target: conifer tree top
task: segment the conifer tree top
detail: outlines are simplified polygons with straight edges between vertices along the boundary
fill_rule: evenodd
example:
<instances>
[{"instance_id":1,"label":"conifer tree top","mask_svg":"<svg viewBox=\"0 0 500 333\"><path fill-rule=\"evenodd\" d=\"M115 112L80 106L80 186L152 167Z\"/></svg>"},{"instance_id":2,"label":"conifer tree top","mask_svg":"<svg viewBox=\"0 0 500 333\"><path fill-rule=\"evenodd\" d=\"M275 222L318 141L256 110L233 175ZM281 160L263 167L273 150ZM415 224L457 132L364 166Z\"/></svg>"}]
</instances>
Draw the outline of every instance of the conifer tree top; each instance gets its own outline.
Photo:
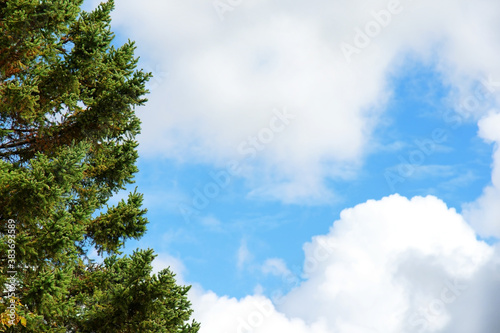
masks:
<instances>
[{"instance_id":1,"label":"conifer tree top","mask_svg":"<svg viewBox=\"0 0 500 333\"><path fill-rule=\"evenodd\" d=\"M146 232L146 211L142 206L142 194L135 191L115 206L107 205L111 196L133 182L138 157L136 136L140 130L140 123L134 108L145 103L146 83L151 75L137 69L134 43L130 41L119 47L112 46L113 34L110 29L110 13L114 6L113 1L102 3L92 12L81 11L82 0L0 0L0 233L0 253L5 254L15 243L15 267L18 283L15 287L16 325L9 325L6 316L1 317L0 331L18 332L196 332L200 326L196 323L187 324L192 311L186 295L189 287L176 286L174 275L168 270L152 275L151 263L155 256L151 250L139 250L130 256L120 257L124 242L131 238L139 239ZM87 252L92 248L112 255L100 265L88 260ZM2 255L0 284L7 285L9 257ZM15 242L9 242L8 220L15 221ZM11 296L3 294L0 312L6 313Z\"/></svg>"}]
</instances>

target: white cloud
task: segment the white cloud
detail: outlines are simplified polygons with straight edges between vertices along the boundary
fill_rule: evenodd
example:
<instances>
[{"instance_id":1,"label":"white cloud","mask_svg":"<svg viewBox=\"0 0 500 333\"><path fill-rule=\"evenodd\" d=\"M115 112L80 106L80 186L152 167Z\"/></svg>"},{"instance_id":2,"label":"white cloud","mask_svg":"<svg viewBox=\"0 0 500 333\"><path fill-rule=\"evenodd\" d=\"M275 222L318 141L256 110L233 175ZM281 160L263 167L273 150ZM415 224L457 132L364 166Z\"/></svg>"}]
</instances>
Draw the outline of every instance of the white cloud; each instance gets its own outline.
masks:
<instances>
[{"instance_id":1,"label":"white cloud","mask_svg":"<svg viewBox=\"0 0 500 333\"><path fill-rule=\"evenodd\" d=\"M479 0L472 7L467 0L419 1L332 1L322 0L312 5L306 2L243 1L225 13L222 22L211 1L192 0L178 1L140 1L124 0L116 3L113 24L122 32L138 42L140 54L148 68L159 68L160 81L156 82L145 111L141 113L144 129L140 139L142 154L160 155L178 159L210 163L219 167L234 159L245 162L244 175L251 189L251 195L280 199L287 203L329 200L335 197L325 185L325 179L353 176L362 164L363 157L379 145L372 133L392 92L387 84L387 76L403 71L409 55L416 59L436 65L446 83L454 88L453 101L460 112L478 119L485 111L470 105L475 96L474 84L489 77L500 78L500 64L497 60L500 48L497 37L500 3L490 0ZM297 117L281 133L274 133L273 139L250 160L238 150L238 146L267 127L275 109L285 107ZM377 16L383 27L361 47L359 33L377 24ZM340 47L341 43L348 43L359 48L348 64ZM380 18L391 8L398 8L390 18Z\"/></svg>"},{"instance_id":2,"label":"white cloud","mask_svg":"<svg viewBox=\"0 0 500 333\"><path fill-rule=\"evenodd\" d=\"M291 272L288 268L284 260L279 258L270 258L265 261L261 268L263 273L266 274L271 274L277 276L285 276L289 274L291 274Z\"/></svg>"},{"instance_id":3,"label":"white cloud","mask_svg":"<svg viewBox=\"0 0 500 333\"><path fill-rule=\"evenodd\" d=\"M196 319L203 324L199 333L226 332L242 333L277 332L304 333L325 333L329 332L324 323L316 323L312 325L306 324L302 319L298 318L288 319L286 315L276 310L270 300L263 296L248 296L240 300L234 298L220 297L212 292L205 292L198 288L193 288L190 296L193 300L193 307Z\"/></svg>"},{"instance_id":4,"label":"white cloud","mask_svg":"<svg viewBox=\"0 0 500 333\"><path fill-rule=\"evenodd\" d=\"M223 332L258 333L284 332L311 333L327 332L342 333L401 333L433 332L448 333L489 333L498 329L496 313L487 311L486 304L496 305L499 299L500 259L495 249L476 239L475 233L459 214L435 197L416 197L410 200L394 194L379 201L372 200L342 212L340 220L336 221L327 235L318 236L304 246L305 254L304 271L308 279L284 297L274 299L274 305L266 296L254 295L239 299L222 297L195 287L191 295L196 318L203 323L201 333ZM279 260L271 260L267 262L268 271L285 269L284 263Z\"/></svg>"},{"instance_id":5,"label":"white cloud","mask_svg":"<svg viewBox=\"0 0 500 333\"><path fill-rule=\"evenodd\" d=\"M479 121L479 135L488 142L493 142L495 145L495 151L493 157L493 167L491 184L484 189L482 194L476 201L464 205L464 215L481 236L487 237L492 236L500 238L500 151L499 147L500 141L500 114L496 113L490 115L485 117Z\"/></svg>"},{"instance_id":6,"label":"white cloud","mask_svg":"<svg viewBox=\"0 0 500 333\"><path fill-rule=\"evenodd\" d=\"M435 297L439 298L441 290L450 281L470 279L491 255L491 251L486 244L477 241L474 232L456 212L434 197L416 197L411 200L398 196L391 196L378 201L371 201L343 211L340 220L335 223L329 235L318 237L305 246L306 257L310 263L310 279L299 288L291 292L283 306L286 312L313 321L323 317L328 318L329 326L342 332L349 331L344 327L356 327L361 333L366 326L382 332L411 332L416 331L408 321L422 307L426 307ZM321 246L319 241L330 246L330 256L319 256L315 254ZM436 316L436 325L447 317L445 311L441 316ZM313 302L320 306L314 307Z\"/></svg>"},{"instance_id":7,"label":"white cloud","mask_svg":"<svg viewBox=\"0 0 500 333\"><path fill-rule=\"evenodd\" d=\"M262 184L257 181L262 174L281 186L289 201L310 196L321 198L325 191L321 179L323 175L336 176L343 173L347 166L355 167L374 124L374 105L382 104L386 97L383 91L383 70L389 61L380 59L381 63L373 68L368 64L355 68L348 67L338 48L339 35L318 22L294 12L263 1L247 6L243 5L230 14L239 19L221 21L209 2L188 0L181 3L146 1L139 6L136 2L128 1L118 2L114 22L143 46L138 53L149 56L150 68L160 66L169 72L168 79L151 94L147 109L143 114L144 130L141 138L143 153L161 154L182 159L201 160L222 165L230 159L242 159L246 157L237 151L240 143L255 135L268 125L273 109L286 107L298 117L268 144L251 163L247 177L256 181L255 188L259 189ZM307 183L312 184L299 193L288 190ZM278 196L282 195L262 188L263 195ZM266 10L277 15L259 15Z\"/></svg>"}]
</instances>

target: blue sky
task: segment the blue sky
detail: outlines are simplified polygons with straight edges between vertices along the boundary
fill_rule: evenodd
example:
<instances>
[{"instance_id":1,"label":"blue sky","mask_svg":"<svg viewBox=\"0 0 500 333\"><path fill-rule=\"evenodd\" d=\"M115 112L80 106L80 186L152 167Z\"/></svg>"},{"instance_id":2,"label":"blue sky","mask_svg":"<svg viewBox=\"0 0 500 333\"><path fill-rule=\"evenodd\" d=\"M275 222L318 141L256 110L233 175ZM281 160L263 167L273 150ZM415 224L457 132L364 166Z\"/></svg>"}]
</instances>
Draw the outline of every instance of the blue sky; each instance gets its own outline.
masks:
<instances>
[{"instance_id":1,"label":"blue sky","mask_svg":"<svg viewBox=\"0 0 500 333\"><path fill-rule=\"evenodd\" d=\"M117 1L113 22L117 45L129 38L137 42L140 66L155 75L149 85L151 91L147 105L136 109L144 124L135 186L143 193L150 223L146 237L126 243L126 252L150 246L159 254L154 270L170 267L178 274L179 282L194 285L190 297L203 333L222 332L418 332L494 332L500 323L486 310L498 302L500 270L496 239L500 236L500 133L500 76L498 26L499 4L492 0L468 1L319 1L314 4L304 2L168 0L122 1ZM86 8L93 8L98 2L87 1Z\"/></svg>"},{"instance_id":2,"label":"blue sky","mask_svg":"<svg viewBox=\"0 0 500 333\"><path fill-rule=\"evenodd\" d=\"M380 199L396 192L407 197L433 195L443 199L449 206L460 210L461 203L472 201L480 195L484 186L489 184L492 146L477 138L477 123L465 121L458 126L449 126L441 115L447 108L445 100L449 93L432 67L414 64L410 72L396 74L391 80L394 90L394 95L384 116L386 123L380 126L376 138L382 148L367 155L356 175L349 179L329 181L327 186L343 196L331 203L314 205L284 204L275 200L266 200L247 198L251 188L241 177L232 177L228 186L219 186L220 192L213 200L202 194L205 184L215 183L211 175L226 170L205 164L184 163L180 164L167 159L140 158L136 185L145 193L150 222L148 235L138 242L129 242L128 249L146 245L180 258L187 268L186 279L198 283L220 294L241 297L252 292L257 284L276 284L258 270L258 265L270 257L282 258L290 266L300 271L304 258L301 246L313 236L327 232L333 221L339 218L340 210L371 199ZM431 139L435 129L443 129L445 139L434 149L416 144ZM244 243L252 257L246 268L239 269L237 253ZM425 161L413 165L410 159L414 151L425 153ZM209 203L206 208L198 209L191 203L194 198L206 198ZM409 175L399 173L398 166L408 164ZM162 191L177 193L166 198L156 197Z\"/></svg>"}]
</instances>

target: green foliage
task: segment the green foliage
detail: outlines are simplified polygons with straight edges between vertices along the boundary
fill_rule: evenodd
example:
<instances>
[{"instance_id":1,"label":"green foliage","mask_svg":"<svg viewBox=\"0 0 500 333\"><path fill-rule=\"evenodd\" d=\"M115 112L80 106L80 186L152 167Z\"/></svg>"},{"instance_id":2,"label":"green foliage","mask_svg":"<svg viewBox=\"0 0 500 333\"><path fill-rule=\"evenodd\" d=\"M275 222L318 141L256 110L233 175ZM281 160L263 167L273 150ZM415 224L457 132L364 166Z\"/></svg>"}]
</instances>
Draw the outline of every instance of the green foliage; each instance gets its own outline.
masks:
<instances>
[{"instance_id":1,"label":"green foliage","mask_svg":"<svg viewBox=\"0 0 500 333\"><path fill-rule=\"evenodd\" d=\"M93 298L83 297L78 298L78 308L85 307L86 311L79 317L78 326L80 332L197 332L199 324L193 323L192 325L186 324L190 317L189 304L185 297L190 287L182 287L175 284L174 275L166 269L157 275L151 275L152 268L151 263L154 258L152 250L134 252L133 257L120 259L115 256L107 258L102 266L95 267L93 271L83 273L82 288L87 291L78 295L88 295L90 290Z\"/></svg>"},{"instance_id":2,"label":"green foliage","mask_svg":"<svg viewBox=\"0 0 500 333\"><path fill-rule=\"evenodd\" d=\"M168 269L152 276L151 262L155 258L151 250L134 252L132 256L118 257L125 241L132 238L139 239L146 231L146 210L142 208L142 195L135 191L115 206L108 207L107 202L112 196L133 182L138 157L136 136L140 130L140 122L135 113L135 107L145 103L146 83L151 74L136 69L135 44L130 41L117 49L112 45L113 35L110 29L110 13L114 6L113 1L108 1L89 13L79 10L83 0L0 0L0 234L0 285L6 285L9 270L17 270L16 303L16 325L6 325L6 312L10 297L4 296L0 305L0 332L197 332L200 324L188 322L192 312L186 294L189 288L176 285L174 276ZM7 255L9 247L7 220L15 220L15 266L10 268ZM90 247L111 255L102 265L93 264L86 256Z\"/></svg>"}]
</instances>

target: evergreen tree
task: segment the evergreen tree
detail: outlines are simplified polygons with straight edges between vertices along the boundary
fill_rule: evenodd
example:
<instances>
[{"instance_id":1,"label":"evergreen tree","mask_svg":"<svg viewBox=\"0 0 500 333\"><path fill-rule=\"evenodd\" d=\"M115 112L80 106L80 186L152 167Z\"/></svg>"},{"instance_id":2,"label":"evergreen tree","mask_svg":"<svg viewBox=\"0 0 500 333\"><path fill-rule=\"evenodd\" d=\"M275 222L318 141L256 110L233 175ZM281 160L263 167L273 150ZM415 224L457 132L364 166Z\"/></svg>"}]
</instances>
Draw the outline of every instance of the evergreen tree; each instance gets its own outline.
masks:
<instances>
[{"instance_id":1,"label":"evergreen tree","mask_svg":"<svg viewBox=\"0 0 500 333\"><path fill-rule=\"evenodd\" d=\"M118 48L112 47L113 34L110 29L110 13L114 6L112 0L102 4L92 12L81 11L82 0L0 0L0 286L4 286L0 307L0 331L15 332L198 332L199 324L189 319L192 313L186 294L190 288L176 285L174 275L167 269L156 275L151 274L154 255L151 250L140 250L129 256L119 257L126 239L138 239L145 233L147 221L142 204L142 195L135 191L115 206L106 205L110 198L131 183L136 172L137 144L135 137L140 132L140 122L135 114L134 107L145 103L146 83L151 75L136 69L137 60L134 56L134 44L130 41ZM90 248L111 255L101 264L95 264L86 257Z\"/></svg>"}]
</instances>

